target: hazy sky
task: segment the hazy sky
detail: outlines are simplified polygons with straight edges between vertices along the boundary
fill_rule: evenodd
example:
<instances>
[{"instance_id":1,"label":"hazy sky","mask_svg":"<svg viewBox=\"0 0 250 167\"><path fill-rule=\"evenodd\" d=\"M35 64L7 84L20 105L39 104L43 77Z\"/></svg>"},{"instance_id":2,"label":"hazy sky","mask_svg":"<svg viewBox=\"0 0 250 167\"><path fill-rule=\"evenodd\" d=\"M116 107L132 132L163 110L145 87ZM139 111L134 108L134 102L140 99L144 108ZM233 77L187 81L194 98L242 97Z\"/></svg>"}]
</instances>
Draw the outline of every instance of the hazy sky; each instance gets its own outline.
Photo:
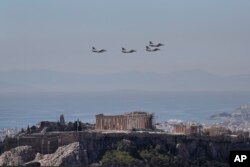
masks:
<instances>
[{"instance_id":1,"label":"hazy sky","mask_svg":"<svg viewBox=\"0 0 250 167\"><path fill-rule=\"evenodd\" d=\"M171 71L191 69L199 69L218 74L229 74L250 73L250 0L244 0L170 0L87 0L66 0L43 0L39 1L29 0L22 1L14 0L0 0L0 71L19 69L46 69L60 71L72 71L82 73L105 73L127 71L150 71L166 73ZM149 40L166 44L159 53L146 53L144 49ZM108 49L108 53L95 55L91 51L91 46ZM137 49L137 53L127 55L120 53L121 47Z\"/></svg>"}]
</instances>

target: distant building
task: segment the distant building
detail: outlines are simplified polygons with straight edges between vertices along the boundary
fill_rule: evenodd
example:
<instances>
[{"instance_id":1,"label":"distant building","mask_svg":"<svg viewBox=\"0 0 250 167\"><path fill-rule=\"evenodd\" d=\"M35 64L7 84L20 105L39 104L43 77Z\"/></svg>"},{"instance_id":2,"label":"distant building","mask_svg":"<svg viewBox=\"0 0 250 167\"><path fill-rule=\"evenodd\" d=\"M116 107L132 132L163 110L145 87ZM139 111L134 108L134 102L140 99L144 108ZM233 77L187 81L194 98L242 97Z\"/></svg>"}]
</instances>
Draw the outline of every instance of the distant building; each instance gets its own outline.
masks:
<instances>
[{"instance_id":1,"label":"distant building","mask_svg":"<svg viewBox=\"0 0 250 167\"><path fill-rule=\"evenodd\" d=\"M209 136L215 136L226 135L231 133L230 130L224 127L218 126L211 126L213 127L209 127L204 129L204 133Z\"/></svg>"},{"instance_id":2,"label":"distant building","mask_svg":"<svg viewBox=\"0 0 250 167\"><path fill-rule=\"evenodd\" d=\"M179 124L175 124L174 127L174 133L180 134L191 135L198 135L198 136L202 135L203 131L203 129L202 125L196 124L190 123L192 124L177 123Z\"/></svg>"},{"instance_id":3,"label":"distant building","mask_svg":"<svg viewBox=\"0 0 250 167\"><path fill-rule=\"evenodd\" d=\"M60 114L60 125L65 125L65 121L63 113L61 116Z\"/></svg>"},{"instance_id":4,"label":"distant building","mask_svg":"<svg viewBox=\"0 0 250 167\"><path fill-rule=\"evenodd\" d=\"M174 127L174 132L180 134L186 134L186 125L185 125L182 123L178 124L175 124Z\"/></svg>"},{"instance_id":5,"label":"distant building","mask_svg":"<svg viewBox=\"0 0 250 167\"><path fill-rule=\"evenodd\" d=\"M122 115L104 115L102 114L96 115L96 130L123 130L142 129L152 129L153 127L152 123L153 117L153 115L149 113L145 112L136 111L136 112L127 113Z\"/></svg>"},{"instance_id":6,"label":"distant building","mask_svg":"<svg viewBox=\"0 0 250 167\"><path fill-rule=\"evenodd\" d=\"M196 135L201 136L203 132L203 128L202 125L199 125L193 124L189 126L189 135Z\"/></svg>"}]
</instances>

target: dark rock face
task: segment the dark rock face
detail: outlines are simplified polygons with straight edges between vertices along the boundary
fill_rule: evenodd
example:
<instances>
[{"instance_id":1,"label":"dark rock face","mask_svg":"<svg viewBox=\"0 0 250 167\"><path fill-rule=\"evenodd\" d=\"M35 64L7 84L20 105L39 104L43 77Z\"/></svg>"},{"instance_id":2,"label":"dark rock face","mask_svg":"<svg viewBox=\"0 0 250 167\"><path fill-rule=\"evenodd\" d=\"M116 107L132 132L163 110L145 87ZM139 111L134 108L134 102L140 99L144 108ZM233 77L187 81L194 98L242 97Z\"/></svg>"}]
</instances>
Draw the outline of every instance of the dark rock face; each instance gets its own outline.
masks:
<instances>
[{"instance_id":1,"label":"dark rock face","mask_svg":"<svg viewBox=\"0 0 250 167\"><path fill-rule=\"evenodd\" d=\"M26 162L33 160L35 157L35 153L31 146L20 146L15 148L14 148L9 151L4 152L0 157L0 166L16 166L24 164Z\"/></svg>"},{"instance_id":2,"label":"dark rock face","mask_svg":"<svg viewBox=\"0 0 250 167\"><path fill-rule=\"evenodd\" d=\"M170 155L177 156L189 161L194 161L202 158L211 161L217 161L223 163L228 163L228 161L230 150L239 149L250 149L250 139L233 139L225 137L206 137L178 136L163 134L132 133L128 134L108 134L88 133L84 133L79 135L79 140L83 148L87 150L89 164L99 162L102 157L106 151L110 150L114 150L125 151L129 153L133 156L133 153L143 149L160 148L161 151Z\"/></svg>"},{"instance_id":3,"label":"dark rock face","mask_svg":"<svg viewBox=\"0 0 250 167\"><path fill-rule=\"evenodd\" d=\"M135 150L136 152L136 147L134 142L131 141L126 139L122 139L119 143L118 141L116 148L117 146L117 150L122 151L133 153Z\"/></svg>"}]
</instances>

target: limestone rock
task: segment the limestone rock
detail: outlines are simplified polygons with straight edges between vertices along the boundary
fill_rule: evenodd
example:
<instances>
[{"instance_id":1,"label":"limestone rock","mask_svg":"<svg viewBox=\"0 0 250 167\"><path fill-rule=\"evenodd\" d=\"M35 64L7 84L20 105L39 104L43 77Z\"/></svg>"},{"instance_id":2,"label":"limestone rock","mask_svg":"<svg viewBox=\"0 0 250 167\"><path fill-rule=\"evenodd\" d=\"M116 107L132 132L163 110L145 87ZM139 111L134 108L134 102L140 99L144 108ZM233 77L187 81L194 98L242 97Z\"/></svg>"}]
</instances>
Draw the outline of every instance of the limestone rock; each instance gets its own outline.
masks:
<instances>
[{"instance_id":1,"label":"limestone rock","mask_svg":"<svg viewBox=\"0 0 250 167\"><path fill-rule=\"evenodd\" d=\"M43 155L39 153L37 153L34 161L38 161L42 159L43 157Z\"/></svg>"},{"instance_id":2,"label":"limestone rock","mask_svg":"<svg viewBox=\"0 0 250 167\"><path fill-rule=\"evenodd\" d=\"M56 152L52 154L47 154L42 156L38 154L36 159L41 159L37 161L42 165L40 166L83 166L81 162L81 150L78 142L76 142L65 146L59 147Z\"/></svg>"},{"instance_id":3,"label":"limestone rock","mask_svg":"<svg viewBox=\"0 0 250 167\"><path fill-rule=\"evenodd\" d=\"M32 161L25 163L24 166L32 166L32 167L36 166L40 166L42 165L38 162L34 161Z\"/></svg>"},{"instance_id":4,"label":"limestone rock","mask_svg":"<svg viewBox=\"0 0 250 167\"><path fill-rule=\"evenodd\" d=\"M33 160L35 157L35 153L31 146L20 146L15 148L14 148L9 151L4 152L0 157L0 166L18 166L22 165L27 162Z\"/></svg>"}]
</instances>

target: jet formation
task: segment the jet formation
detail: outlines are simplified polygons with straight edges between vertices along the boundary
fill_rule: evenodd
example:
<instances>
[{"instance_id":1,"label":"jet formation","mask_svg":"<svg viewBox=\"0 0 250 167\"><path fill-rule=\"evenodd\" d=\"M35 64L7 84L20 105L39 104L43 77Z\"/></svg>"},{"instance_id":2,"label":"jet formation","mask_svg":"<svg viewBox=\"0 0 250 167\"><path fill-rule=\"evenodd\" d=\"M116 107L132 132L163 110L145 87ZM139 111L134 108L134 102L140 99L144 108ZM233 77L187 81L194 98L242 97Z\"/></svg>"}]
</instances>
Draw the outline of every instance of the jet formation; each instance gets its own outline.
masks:
<instances>
[{"instance_id":1,"label":"jet formation","mask_svg":"<svg viewBox=\"0 0 250 167\"><path fill-rule=\"evenodd\" d=\"M160 43L155 44L151 41L149 41L149 45L146 46L145 50L148 52L154 52L159 51L161 46L164 46L164 44ZM107 50L103 49L99 49L99 50L94 47L92 47L92 52L96 53L100 53L107 52ZM128 50L123 47L122 46L121 52L124 53L133 53L137 51L134 49L132 49Z\"/></svg>"}]
</instances>

